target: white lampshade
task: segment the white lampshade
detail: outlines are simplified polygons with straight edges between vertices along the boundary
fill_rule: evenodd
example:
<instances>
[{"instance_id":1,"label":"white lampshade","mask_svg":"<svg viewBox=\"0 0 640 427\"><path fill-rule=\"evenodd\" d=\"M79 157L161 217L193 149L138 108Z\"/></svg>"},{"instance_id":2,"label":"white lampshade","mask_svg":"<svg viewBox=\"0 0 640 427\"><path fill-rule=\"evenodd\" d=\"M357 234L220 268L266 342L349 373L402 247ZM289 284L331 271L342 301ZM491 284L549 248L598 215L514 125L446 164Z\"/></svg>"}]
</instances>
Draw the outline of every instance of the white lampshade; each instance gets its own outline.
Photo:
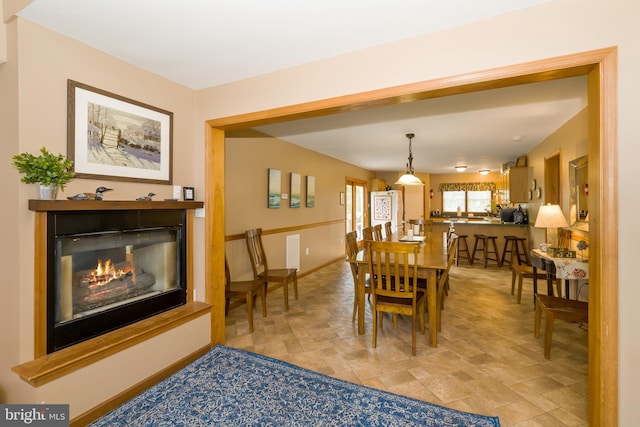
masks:
<instances>
[{"instance_id":1,"label":"white lampshade","mask_svg":"<svg viewBox=\"0 0 640 427\"><path fill-rule=\"evenodd\" d=\"M535 227L542 228L558 228L567 227L568 223L559 205L554 205L549 204L540 206L537 217L535 223Z\"/></svg>"},{"instance_id":2,"label":"white lampshade","mask_svg":"<svg viewBox=\"0 0 640 427\"><path fill-rule=\"evenodd\" d=\"M409 140L409 154L407 166L406 173L399 178L395 183L397 185L425 185L419 178L414 175L414 170L412 164L413 158L411 148L412 139L415 135L412 133L407 133L406 136Z\"/></svg>"},{"instance_id":3,"label":"white lampshade","mask_svg":"<svg viewBox=\"0 0 640 427\"><path fill-rule=\"evenodd\" d=\"M568 225L567 221L559 205L554 205L549 204L540 206L535 223L535 227L540 228L546 228L547 242L551 247L558 247L558 228L567 227Z\"/></svg>"},{"instance_id":4,"label":"white lampshade","mask_svg":"<svg viewBox=\"0 0 640 427\"><path fill-rule=\"evenodd\" d=\"M424 185L424 184L418 177L414 175L409 173L406 173L400 177L395 183L397 185Z\"/></svg>"}]
</instances>

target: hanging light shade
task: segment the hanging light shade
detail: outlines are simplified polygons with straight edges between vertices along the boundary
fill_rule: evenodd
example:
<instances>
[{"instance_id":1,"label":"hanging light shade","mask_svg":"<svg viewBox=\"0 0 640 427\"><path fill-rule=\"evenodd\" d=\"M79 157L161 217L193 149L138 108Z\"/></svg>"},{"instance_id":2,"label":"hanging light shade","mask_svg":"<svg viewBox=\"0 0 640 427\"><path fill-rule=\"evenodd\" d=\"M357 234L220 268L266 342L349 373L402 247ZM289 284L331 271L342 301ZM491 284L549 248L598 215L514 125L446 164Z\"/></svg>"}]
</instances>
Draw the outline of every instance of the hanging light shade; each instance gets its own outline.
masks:
<instances>
[{"instance_id":1,"label":"hanging light shade","mask_svg":"<svg viewBox=\"0 0 640 427\"><path fill-rule=\"evenodd\" d=\"M397 185L425 185L418 177L414 175L414 170L412 164L413 157L412 154L412 140L415 136L412 132L405 135L409 140L409 154L406 173L399 178L395 183Z\"/></svg>"}]
</instances>

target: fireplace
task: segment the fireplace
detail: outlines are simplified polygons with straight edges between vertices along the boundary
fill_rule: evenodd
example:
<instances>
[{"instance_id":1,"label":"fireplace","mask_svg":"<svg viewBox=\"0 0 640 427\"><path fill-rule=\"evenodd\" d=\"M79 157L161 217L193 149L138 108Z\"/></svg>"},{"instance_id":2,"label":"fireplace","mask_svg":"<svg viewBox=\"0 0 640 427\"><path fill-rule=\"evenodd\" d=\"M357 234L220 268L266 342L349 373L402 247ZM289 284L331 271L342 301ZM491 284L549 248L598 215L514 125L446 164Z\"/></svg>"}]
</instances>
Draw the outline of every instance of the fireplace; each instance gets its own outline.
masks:
<instances>
[{"instance_id":1,"label":"fireplace","mask_svg":"<svg viewBox=\"0 0 640 427\"><path fill-rule=\"evenodd\" d=\"M50 353L100 335L184 304L187 300L186 277L186 211L179 209L129 209L123 210L48 211L47 220L46 352Z\"/></svg>"}]
</instances>

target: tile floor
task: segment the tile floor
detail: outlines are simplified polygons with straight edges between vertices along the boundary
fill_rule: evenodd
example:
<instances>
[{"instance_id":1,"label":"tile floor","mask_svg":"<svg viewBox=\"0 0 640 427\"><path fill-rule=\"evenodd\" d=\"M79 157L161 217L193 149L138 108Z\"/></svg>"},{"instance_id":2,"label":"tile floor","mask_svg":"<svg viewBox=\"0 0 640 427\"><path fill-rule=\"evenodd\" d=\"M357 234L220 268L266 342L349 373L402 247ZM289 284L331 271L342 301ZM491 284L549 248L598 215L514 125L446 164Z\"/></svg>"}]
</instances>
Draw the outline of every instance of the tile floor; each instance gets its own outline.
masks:
<instances>
[{"instance_id":1,"label":"tile floor","mask_svg":"<svg viewBox=\"0 0 640 427\"><path fill-rule=\"evenodd\" d=\"M254 334L249 334L245 305L231 309L226 321L226 345L255 352L348 381L461 410L499 417L502 426L587 426L587 420L587 326L556 320L550 361L543 357L543 336L536 340L533 335L534 315L531 293L531 280L525 280L522 304L518 305L511 293L511 275L509 267L453 266L451 273L451 289L446 299L438 348L428 347L428 334L418 336L417 356L411 356L411 324L407 317L399 319L398 329L394 329L389 319L379 331L377 348L371 348L371 306L366 307L365 335L358 335L356 323L352 322L353 282L348 264L337 262L299 279L300 299L290 301L290 311L283 312L282 289L268 294L268 316L263 318L258 307L254 314Z\"/></svg>"}]
</instances>

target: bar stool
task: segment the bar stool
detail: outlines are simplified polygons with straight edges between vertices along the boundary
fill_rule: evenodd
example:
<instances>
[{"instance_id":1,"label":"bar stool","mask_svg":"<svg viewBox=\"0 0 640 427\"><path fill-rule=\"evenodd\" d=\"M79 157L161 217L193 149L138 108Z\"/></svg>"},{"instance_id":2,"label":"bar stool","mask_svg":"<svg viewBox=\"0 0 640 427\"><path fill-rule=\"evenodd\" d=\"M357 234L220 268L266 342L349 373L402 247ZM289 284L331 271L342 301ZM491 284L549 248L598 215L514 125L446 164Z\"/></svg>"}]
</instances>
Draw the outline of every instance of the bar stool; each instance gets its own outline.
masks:
<instances>
[{"instance_id":1,"label":"bar stool","mask_svg":"<svg viewBox=\"0 0 640 427\"><path fill-rule=\"evenodd\" d=\"M473 261L470 253L467 241L467 235L457 235L458 241L456 249L455 260L455 265L458 266L459 262L460 255L465 254L466 257L470 265L472 265Z\"/></svg>"},{"instance_id":2,"label":"bar stool","mask_svg":"<svg viewBox=\"0 0 640 427\"><path fill-rule=\"evenodd\" d=\"M489 236L482 234L474 234L475 239L473 251L471 256L472 260L472 265L475 260L483 261L485 269L489 260L495 261L500 268L502 264L501 265L500 257L498 251L496 242L497 236ZM482 255L482 258L477 258L476 255L479 250ZM493 254L496 257L489 257ZM491 247L489 246L491 243Z\"/></svg>"},{"instance_id":3,"label":"bar stool","mask_svg":"<svg viewBox=\"0 0 640 427\"><path fill-rule=\"evenodd\" d=\"M512 264L514 256L518 262L518 265L529 265L530 263L526 247L526 238L509 235L504 236L505 242L504 247L502 252L501 263L503 266L507 263ZM506 254L510 254L508 258Z\"/></svg>"}]
</instances>

